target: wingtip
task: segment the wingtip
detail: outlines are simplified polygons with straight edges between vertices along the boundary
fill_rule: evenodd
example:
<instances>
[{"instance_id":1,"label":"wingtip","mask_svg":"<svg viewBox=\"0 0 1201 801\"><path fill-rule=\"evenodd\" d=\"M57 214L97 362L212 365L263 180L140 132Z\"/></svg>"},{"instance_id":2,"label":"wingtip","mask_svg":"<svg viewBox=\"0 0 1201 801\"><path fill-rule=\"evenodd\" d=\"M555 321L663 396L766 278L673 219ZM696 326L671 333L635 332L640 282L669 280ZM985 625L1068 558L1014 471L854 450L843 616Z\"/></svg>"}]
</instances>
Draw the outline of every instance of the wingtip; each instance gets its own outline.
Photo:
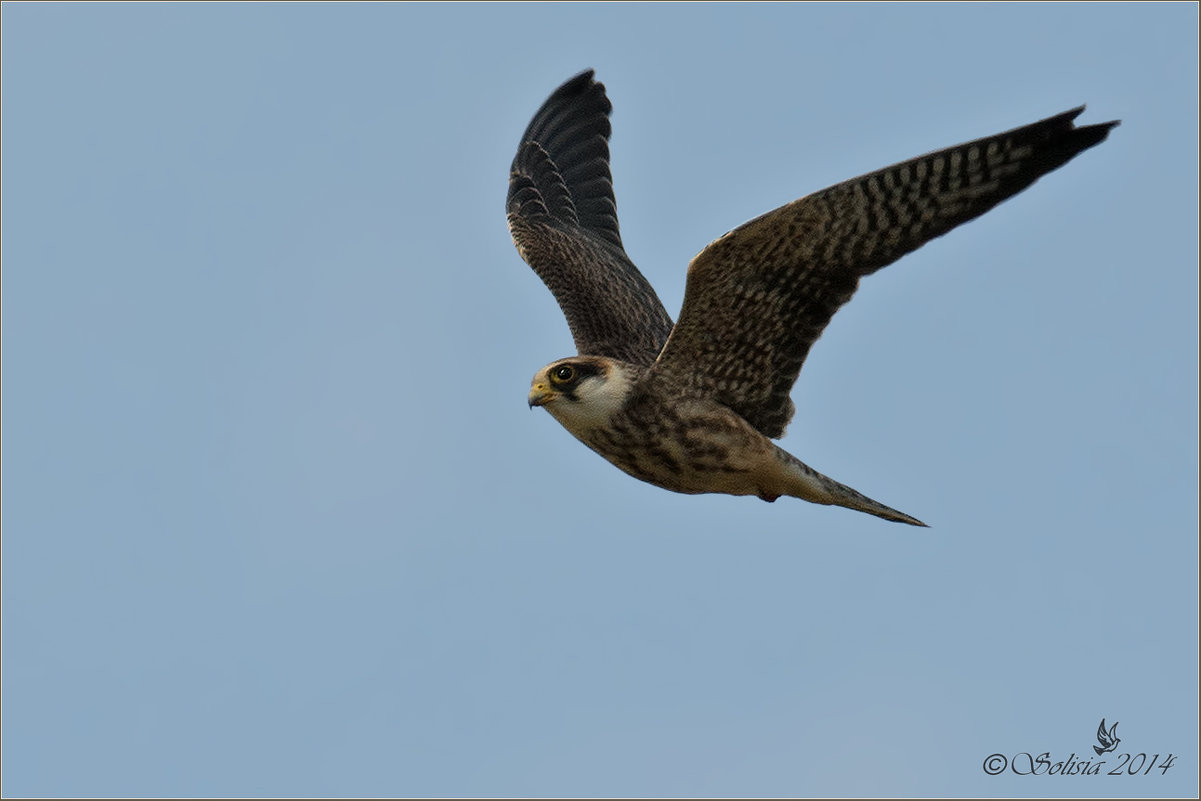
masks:
<instances>
[{"instance_id":1,"label":"wingtip","mask_svg":"<svg viewBox=\"0 0 1201 801\"><path fill-rule=\"evenodd\" d=\"M1062 117L1069 121L1073 121L1073 128L1076 130L1098 130L1103 132L1103 136L1108 134L1109 131L1121 124L1121 120L1114 120L1098 123L1093 123L1076 126L1074 120L1087 109L1086 103L1081 105L1063 114Z\"/></svg>"},{"instance_id":2,"label":"wingtip","mask_svg":"<svg viewBox=\"0 0 1201 801\"><path fill-rule=\"evenodd\" d=\"M1084 112L1087 108L1087 104L1081 104L1064 113L1064 117L1073 120ZM1111 127L1115 127L1121 123L1121 120L1112 120L1107 122L1091 124L1091 125Z\"/></svg>"},{"instance_id":3,"label":"wingtip","mask_svg":"<svg viewBox=\"0 0 1201 801\"><path fill-rule=\"evenodd\" d=\"M1082 104L1045 120L1044 122L1056 122L1060 124L1068 123L1067 127L1072 130L1103 129L1108 130L1120 124L1121 120L1113 120L1100 123L1091 123L1083 125L1077 125L1075 121L1087 108L1087 104Z\"/></svg>"},{"instance_id":4,"label":"wingtip","mask_svg":"<svg viewBox=\"0 0 1201 801\"><path fill-rule=\"evenodd\" d=\"M566 81L560 86L557 92L568 93L574 93L583 91L590 87L595 83L595 70L592 68L587 68Z\"/></svg>"}]
</instances>

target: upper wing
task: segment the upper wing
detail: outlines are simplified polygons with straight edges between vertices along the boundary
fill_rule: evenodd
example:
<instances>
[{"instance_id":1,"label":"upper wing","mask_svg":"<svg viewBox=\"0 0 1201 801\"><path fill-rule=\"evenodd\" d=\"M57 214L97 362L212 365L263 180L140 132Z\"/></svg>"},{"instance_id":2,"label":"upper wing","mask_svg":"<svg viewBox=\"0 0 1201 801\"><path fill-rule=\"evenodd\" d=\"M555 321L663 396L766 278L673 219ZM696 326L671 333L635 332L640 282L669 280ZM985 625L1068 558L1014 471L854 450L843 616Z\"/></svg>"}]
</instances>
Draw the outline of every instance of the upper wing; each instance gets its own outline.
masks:
<instances>
[{"instance_id":1,"label":"upper wing","mask_svg":"<svg viewBox=\"0 0 1201 801\"><path fill-rule=\"evenodd\" d=\"M1098 742L1107 747L1115 745L1116 729L1117 722L1107 731L1105 727L1105 719L1103 718L1099 726L1097 733Z\"/></svg>"},{"instance_id":2,"label":"upper wing","mask_svg":"<svg viewBox=\"0 0 1201 801\"><path fill-rule=\"evenodd\" d=\"M1081 107L1039 122L916 158L817 192L752 220L711 243L690 264L681 316L652 372L678 388L717 400L735 411L768 437L781 437L794 409L789 394L810 348L836 311L852 297L860 277L878 270L925 243L978 216L1102 140L1117 121L1075 128L1072 120L1083 111Z\"/></svg>"},{"instance_id":3,"label":"upper wing","mask_svg":"<svg viewBox=\"0 0 1201 801\"><path fill-rule=\"evenodd\" d=\"M605 356L644 365L651 365L666 341L673 323L653 289L623 251L609 166L610 104L603 85L594 81L591 69L566 82L549 97L527 127L512 166L507 201L507 215L510 232L521 255L553 293L567 319L579 354Z\"/></svg>"}]
</instances>

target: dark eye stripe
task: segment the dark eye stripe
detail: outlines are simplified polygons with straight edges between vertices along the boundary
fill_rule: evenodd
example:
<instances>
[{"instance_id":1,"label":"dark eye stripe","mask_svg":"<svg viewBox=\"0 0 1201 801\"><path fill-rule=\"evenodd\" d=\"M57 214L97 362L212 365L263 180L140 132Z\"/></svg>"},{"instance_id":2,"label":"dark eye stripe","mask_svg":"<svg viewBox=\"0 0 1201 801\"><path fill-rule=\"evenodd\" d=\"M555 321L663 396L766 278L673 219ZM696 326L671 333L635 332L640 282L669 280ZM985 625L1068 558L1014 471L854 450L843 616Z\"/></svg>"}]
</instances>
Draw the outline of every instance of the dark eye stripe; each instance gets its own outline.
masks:
<instances>
[{"instance_id":1,"label":"dark eye stripe","mask_svg":"<svg viewBox=\"0 0 1201 801\"><path fill-rule=\"evenodd\" d=\"M574 386L583 380L593 376L601 375L604 371L602 366L589 362L568 362L559 364L548 370L548 376L551 382L557 386L562 387ZM566 376L560 375L565 372Z\"/></svg>"}]
</instances>

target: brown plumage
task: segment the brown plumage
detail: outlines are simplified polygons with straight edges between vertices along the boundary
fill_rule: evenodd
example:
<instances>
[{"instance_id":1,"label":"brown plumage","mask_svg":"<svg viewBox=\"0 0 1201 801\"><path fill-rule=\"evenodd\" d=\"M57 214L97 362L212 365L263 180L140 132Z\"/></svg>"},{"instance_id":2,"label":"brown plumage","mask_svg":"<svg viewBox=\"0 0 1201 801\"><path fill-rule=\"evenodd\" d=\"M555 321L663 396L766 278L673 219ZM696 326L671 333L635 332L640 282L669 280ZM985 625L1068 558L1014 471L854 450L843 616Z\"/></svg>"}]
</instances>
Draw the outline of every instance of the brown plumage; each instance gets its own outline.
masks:
<instances>
[{"instance_id":1,"label":"brown plumage","mask_svg":"<svg viewBox=\"0 0 1201 801\"><path fill-rule=\"evenodd\" d=\"M610 101L590 70L563 84L543 105L526 130L512 166L507 207L509 227L520 253L552 291L567 319L581 357L553 363L536 375L530 405L544 405L576 436L629 474L673 491L756 494L769 501L782 494L846 506L902 522L921 524L815 472L768 440L782 436L794 410L789 394L808 352L836 311L852 297L860 279L984 212L1106 138L1117 122L1075 127L1081 107L1029 125L919 157L816 192L752 220L709 244L691 263L679 322L674 326L653 289L625 254L620 237L608 159ZM567 367L572 379L559 381L555 373Z\"/></svg>"}]
</instances>

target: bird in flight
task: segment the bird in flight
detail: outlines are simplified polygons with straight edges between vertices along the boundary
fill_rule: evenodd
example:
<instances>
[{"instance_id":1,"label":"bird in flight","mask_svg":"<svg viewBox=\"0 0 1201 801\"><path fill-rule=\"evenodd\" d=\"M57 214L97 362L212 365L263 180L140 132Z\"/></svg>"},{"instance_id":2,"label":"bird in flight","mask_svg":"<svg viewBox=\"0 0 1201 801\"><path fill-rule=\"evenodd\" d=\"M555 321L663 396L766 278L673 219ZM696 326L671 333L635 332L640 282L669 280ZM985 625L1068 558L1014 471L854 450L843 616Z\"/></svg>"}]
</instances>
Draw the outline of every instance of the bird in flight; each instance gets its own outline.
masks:
<instances>
[{"instance_id":1,"label":"bird in flight","mask_svg":"<svg viewBox=\"0 0 1201 801\"><path fill-rule=\"evenodd\" d=\"M1116 735L1116 731L1117 721L1113 726L1106 730L1104 717L1097 731L1097 738L1100 745L1093 746L1094 750L1098 756L1116 749L1121 740Z\"/></svg>"},{"instance_id":2,"label":"bird in flight","mask_svg":"<svg viewBox=\"0 0 1201 801\"><path fill-rule=\"evenodd\" d=\"M926 525L819 473L770 441L782 437L795 409L789 396L806 356L836 311L852 297L860 279L981 214L1104 139L1118 121L1076 127L1082 107L1019 128L922 156L818 191L745 223L706 246L689 264L683 306L674 324L650 284L626 254L621 240L609 162L610 102L590 69L565 82L548 98L527 126L512 164L506 205L508 226L519 253L552 292L567 319L579 355L553 361L534 375L528 405L543 407L574 436L627 474L675 492L753 495L770 502L782 496L844 507L915 526Z\"/></svg>"}]
</instances>

